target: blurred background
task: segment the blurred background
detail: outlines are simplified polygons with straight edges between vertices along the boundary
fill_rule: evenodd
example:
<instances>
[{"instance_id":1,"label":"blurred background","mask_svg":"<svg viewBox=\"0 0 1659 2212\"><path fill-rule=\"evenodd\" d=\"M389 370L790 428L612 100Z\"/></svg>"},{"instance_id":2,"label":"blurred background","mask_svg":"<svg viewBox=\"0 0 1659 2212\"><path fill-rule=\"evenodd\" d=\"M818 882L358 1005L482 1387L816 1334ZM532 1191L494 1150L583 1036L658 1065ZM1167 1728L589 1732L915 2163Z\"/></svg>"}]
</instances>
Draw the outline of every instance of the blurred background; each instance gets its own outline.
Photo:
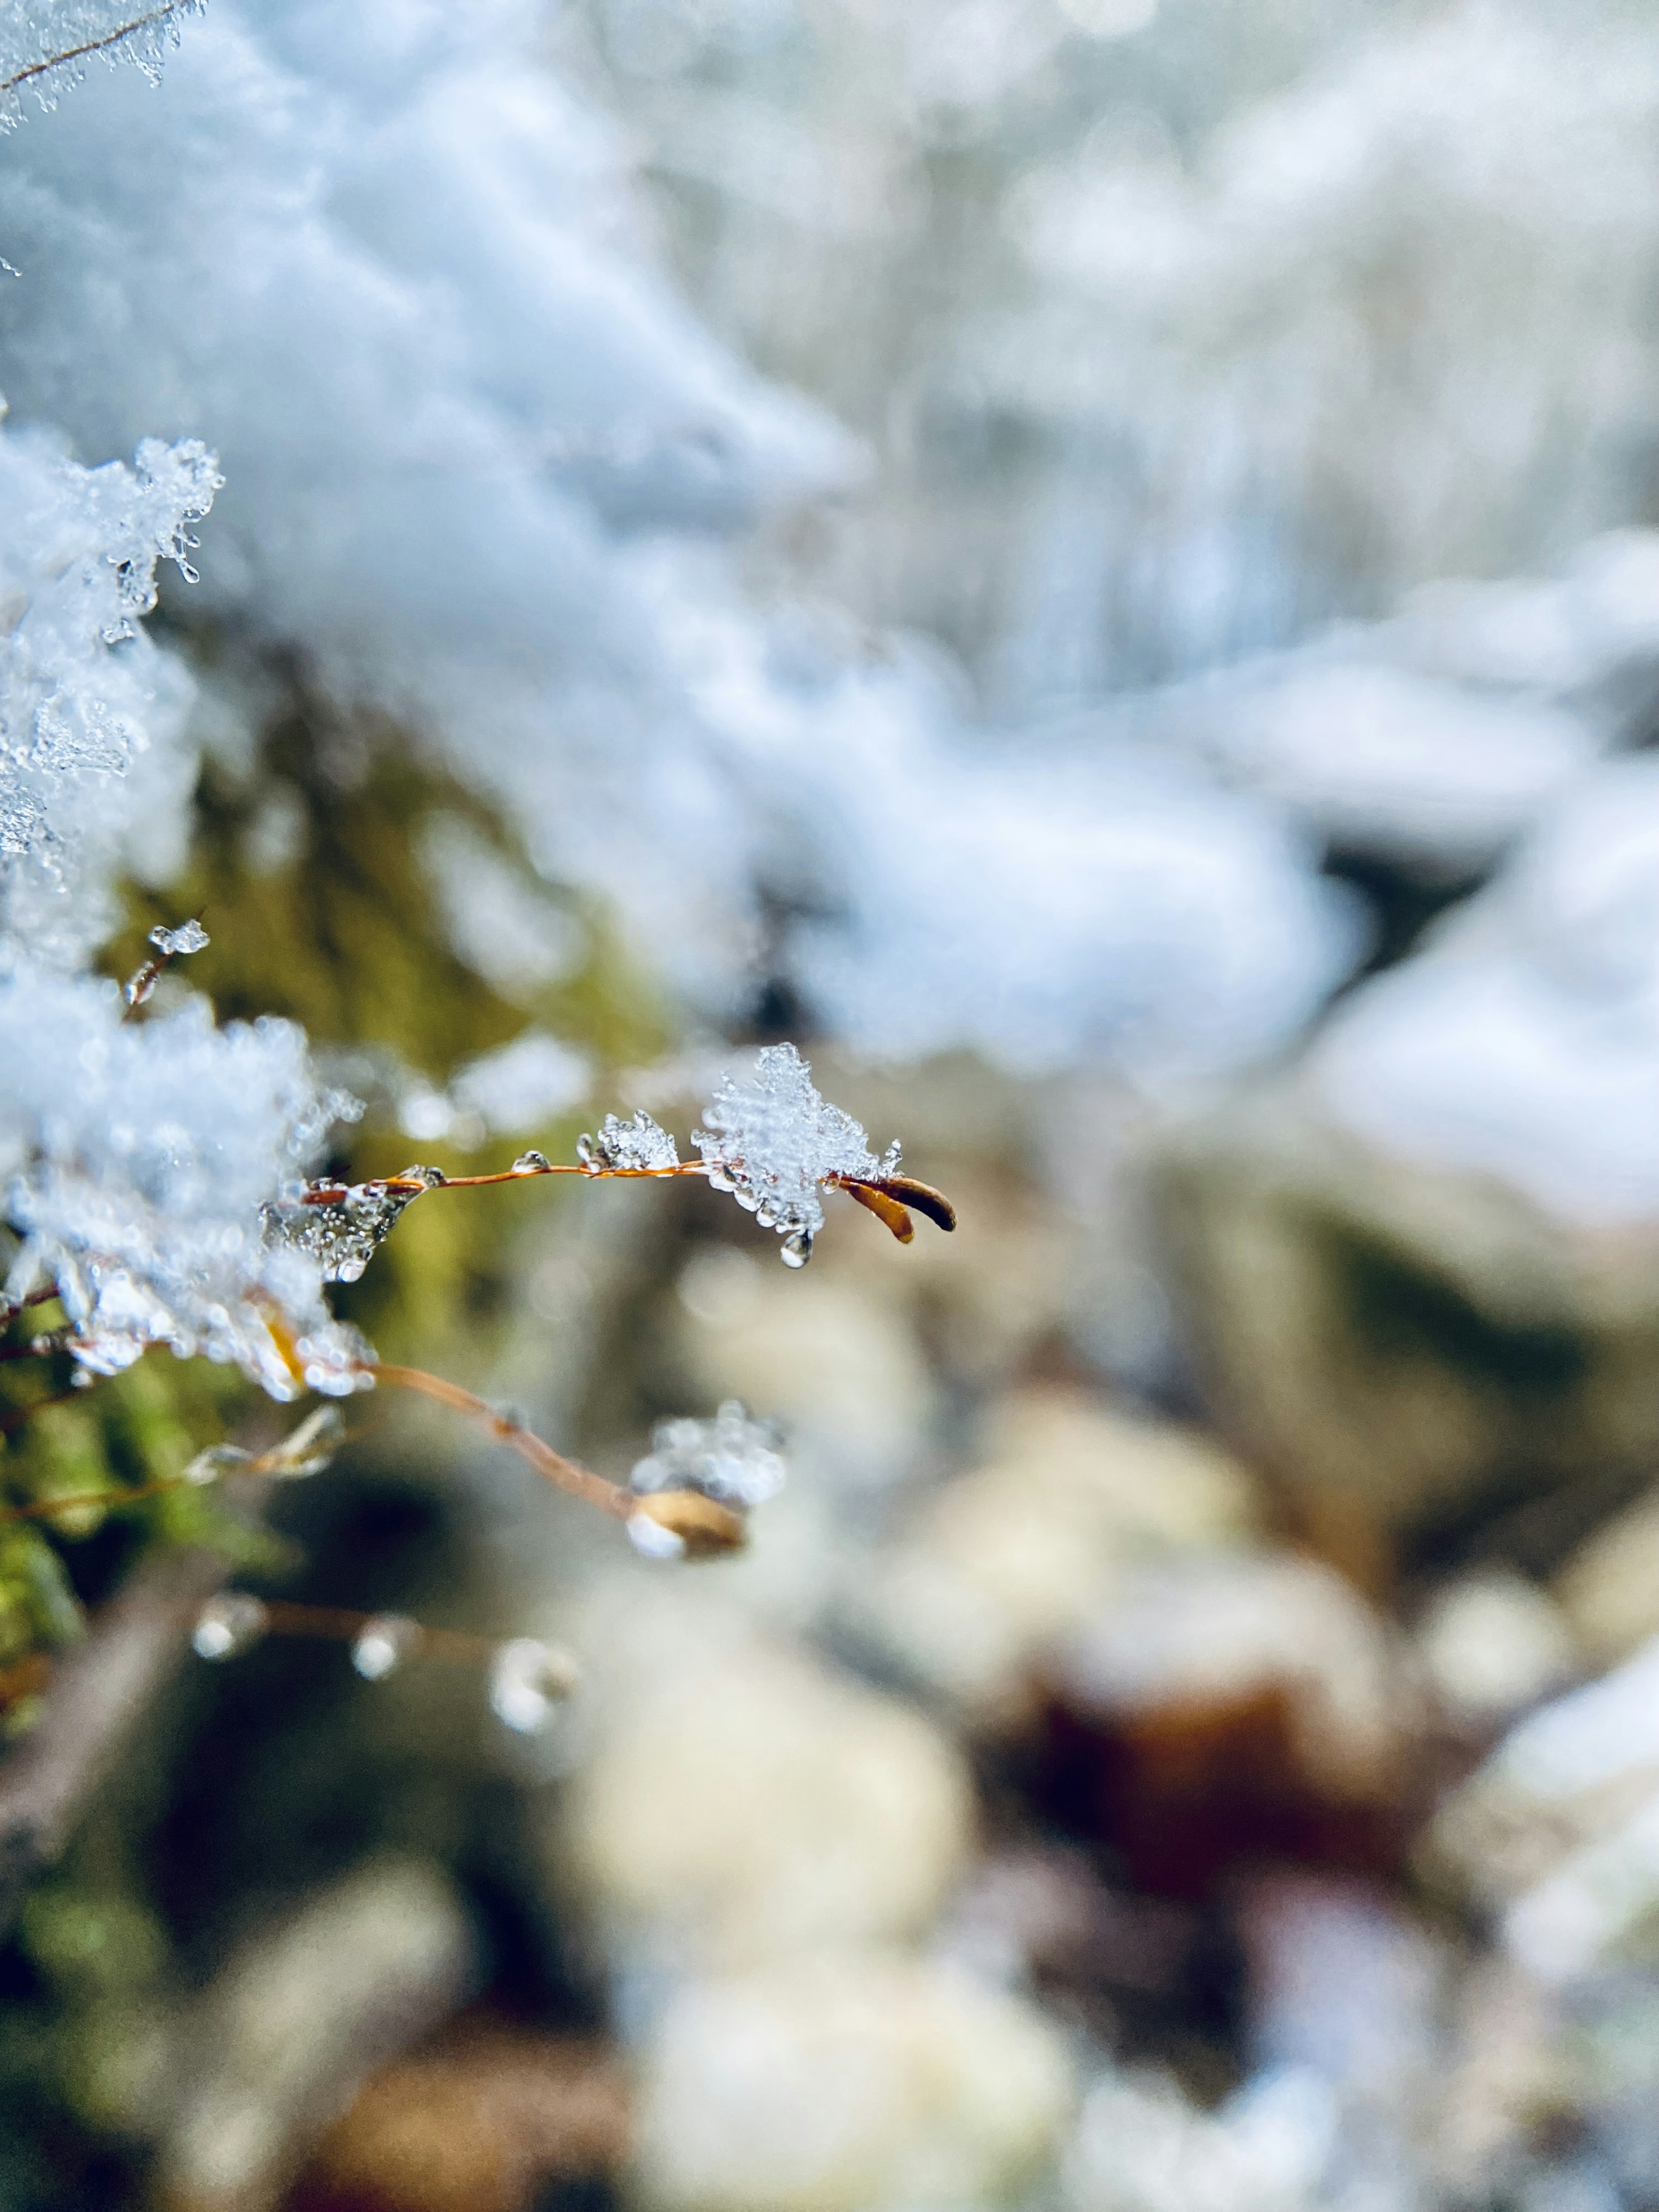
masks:
<instances>
[{"instance_id":1,"label":"blurred background","mask_svg":"<svg viewBox=\"0 0 1659 2212\"><path fill-rule=\"evenodd\" d=\"M684 1139L721 1071L790 1037L830 1096L957 1204L960 1229L901 1249L838 1200L809 1270L705 1187L526 1184L422 1204L336 1303L382 1353L453 1377L623 1480L662 1421L738 1399L784 1430L791 1473L738 1559L662 1566L441 1407L359 1397L329 1473L246 1492L233 1560L158 1509L57 1529L98 1692L41 1700L26 1559L0 1553L0 1871L33 1861L33 1793L67 1767L75 1813L20 1894L0 1964L0 2204L8 2212L1643 2212L1659 2204L1659 27L1639 0L210 0L154 82L99 68L0 143L1 379L14 425L53 424L90 463L153 434L205 438L228 481L150 629L191 685L179 831L160 799L131 835L106 972L131 973L151 925L204 910L213 941L188 967L222 1018L289 1015L365 1109L331 1167L478 1173L642 1106ZM76 1495L281 1428L234 1379L153 1362L14 1431L6 1469L28 1496ZM476 1664L355 1665L344 1643L272 1635L213 1664L189 1650L197 1611L227 1572L237 1591L571 1650L581 1686L547 1712L492 1706ZM8 1422L51 1383L0 1368Z\"/></svg>"}]
</instances>

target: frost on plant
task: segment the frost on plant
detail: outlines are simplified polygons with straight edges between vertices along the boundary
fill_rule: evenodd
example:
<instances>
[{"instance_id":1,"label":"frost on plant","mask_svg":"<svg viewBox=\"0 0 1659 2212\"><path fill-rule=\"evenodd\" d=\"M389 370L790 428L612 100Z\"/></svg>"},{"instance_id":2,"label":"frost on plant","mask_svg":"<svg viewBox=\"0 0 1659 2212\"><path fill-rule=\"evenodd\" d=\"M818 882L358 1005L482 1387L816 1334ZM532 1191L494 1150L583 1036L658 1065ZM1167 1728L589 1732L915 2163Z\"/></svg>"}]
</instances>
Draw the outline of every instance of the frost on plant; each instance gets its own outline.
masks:
<instances>
[{"instance_id":1,"label":"frost on plant","mask_svg":"<svg viewBox=\"0 0 1659 2212\"><path fill-rule=\"evenodd\" d=\"M713 1419L677 1419L659 1424L653 1431L651 1453L634 1465L629 1486L638 1494L690 1489L739 1509L751 1507L774 1497L783 1486L787 1472L776 1425L753 1419L739 1400L723 1401Z\"/></svg>"},{"instance_id":2,"label":"frost on plant","mask_svg":"<svg viewBox=\"0 0 1659 2212\"><path fill-rule=\"evenodd\" d=\"M676 1170L681 1163L673 1138L641 1109L624 1123L613 1112L606 1115L597 1137L583 1136L578 1142L578 1155L583 1165L603 1172L652 1173Z\"/></svg>"},{"instance_id":3,"label":"frost on plant","mask_svg":"<svg viewBox=\"0 0 1659 2212\"><path fill-rule=\"evenodd\" d=\"M355 1111L355 1103L316 1087L301 1031L277 1020L217 1029L203 1001L143 1024L124 1024L115 986L21 969L0 982L0 1178L4 1218L21 1241L5 1287L10 1299L55 1284L75 1334L71 1347L84 1369L109 1374L131 1364L150 1344L235 1364L277 1398L291 1399L307 1386L339 1395L356 1387L361 1347L353 1333L333 1322L322 1301L319 1266L303 1251L267 1249L260 1237L258 1206L283 1180L311 1162L331 1122Z\"/></svg>"},{"instance_id":4,"label":"frost on plant","mask_svg":"<svg viewBox=\"0 0 1659 2212\"><path fill-rule=\"evenodd\" d=\"M31 94L43 110L51 110L61 93L78 80L91 60L131 61L154 79L168 49L177 40L180 20L200 9L204 0L15 0L0 20L0 134L15 128L25 112L21 94Z\"/></svg>"},{"instance_id":5,"label":"frost on plant","mask_svg":"<svg viewBox=\"0 0 1659 2212\"><path fill-rule=\"evenodd\" d=\"M346 1185L330 1181L289 1184L275 1200L267 1202L261 1212L266 1241L271 1250L301 1255L319 1267L323 1280L352 1282L360 1279L374 1253L412 1200L446 1180L438 1170L416 1164L403 1170L397 1178Z\"/></svg>"},{"instance_id":6,"label":"frost on plant","mask_svg":"<svg viewBox=\"0 0 1659 2212\"><path fill-rule=\"evenodd\" d=\"M732 1192L740 1205L785 1238L785 1255L799 1266L810 1255L812 1239L823 1224L822 1191L827 1183L879 1183L899 1171L899 1146L896 1141L880 1162L870 1152L864 1130L850 1115L823 1100L811 1080L810 1068L792 1043L762 1049L752 1075L742 1082L726 1076L703 1115L705 1127L691 1136L715 1188Z\"/></svg>"},{"instance_id":7,"label":"frost on plant","mask_svg":"<svg viewBox=\"0 0 1659 2212\"><path fill-rule=\"evenodd\" d=\"M138 619L155 605L157 562L171 558L189 575L190 524L206 514L221 482L213 457L199 442L143 441L131 468L117 462L86 470L38 434L0 434L0 961L21 952L64 967L77 965L108 930L107 879L128 852L142 845L151 860L177 842L185 817L191 767L176 745L191 692L188 677L137 629Z\"/></svg>"}]
</instances>

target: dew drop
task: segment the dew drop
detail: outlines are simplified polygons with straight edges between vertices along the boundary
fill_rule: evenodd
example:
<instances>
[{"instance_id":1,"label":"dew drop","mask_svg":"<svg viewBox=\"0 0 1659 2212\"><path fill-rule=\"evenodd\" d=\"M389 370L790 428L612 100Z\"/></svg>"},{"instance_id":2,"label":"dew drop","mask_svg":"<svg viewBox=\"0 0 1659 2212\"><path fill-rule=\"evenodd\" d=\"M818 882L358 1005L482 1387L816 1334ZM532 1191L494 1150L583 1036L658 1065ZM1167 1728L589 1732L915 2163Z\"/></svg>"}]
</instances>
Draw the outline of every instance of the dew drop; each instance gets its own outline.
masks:
<instances>
[{"instance_id":1,"label":"dew drop","mask_svg":"<svg viewBox=\"0 0 1659 2212\"><path fill-rule=\"evenodd\" d=\"M260 1600L245 1593L229 1593L210 1601L199 1613L191 1637L192 1648L199 1657L213 1662L240 1655L259 1639L268 1625L267 1609Z\"/></svg>"},{"instance_id":2,"label":"dew drop","mask_svg":"<svg viewBox=\"0 0 1659 2212\"><path fill-rule=\"evenodd\" d=\"M594 1169L598 1164L595 1156L595 1141L591 1133L583 1133L577 1138L575 1148L578 1161L585 1169Z\"/></svg>"},{"instance_id":3,"label":"dew drop","mask_svg":"<svg viewBox=\"0 0 1659 2212\"><path fill-rule=\"evenodd\" d=\"M351 1646L351 1658L354 1668L366 1680L379 1681L392 1674L416 1649L422 1635L418 1623L404 1616L387 1614L374 1617L364 1625Z\"/></svg>"},{"instance_id":4,"label":"dew drop","mask_svg":"<svg viewBox=\"0 0 1659 2212\"><path fill-rule=\"evenodd\" d=\"M196 1455L183 1471L182 1481L194 1486L206 1486L249 1462L252 1455L246 1451L233 1445L219 1445L206 1449Z\"/></svg>"},{"instance_id":5,"label":"dew drop","mask_svg":"<svg viewBox=\"0 0 1659 2212\"><path fill-rule=\"evenodd\" d=\"M535 1150L528 1150L516 1158L512 1166L512 1172L517 1175L533 1175L549 1171L550 1164L544 1154Z\"/></svg>"},{"instance_id":6,"label":"dew drop","mask_svg":"<svg viewBox=\"0 0 1659 2212\"><path fill-rule=\"evenodd\" d=\"M659 1561L678 1560L685 1557L686 1546L679 1535L647 1513L639 1511L631 1514L625 1523L626 1532L634 1547L647 1558Z\"/></svg>"},{"instance_id":7,"label":"dew drop","mask_svg":"<svg viewBox=\"0 0 1659 2212\"><path fill-rule=\"evenodd\" d=\"M489 1699L492 1711L507 1727L520 1734L533 1734L546 1725L556 1705L569 1696L579 1679L575 1664L568 1654L556 1651L535 1638L520 1638L500 1645L493 1658L489 1673Z\"/></svg>"},{"instance_id":8,"label":"dew drop","mask_svg":"<svg viewBox=\"0 0 1659 2212\"><path fill-rule=\"evenodd\" d=\"M811 1256L813 1241L811 1231L801 1229L795 1231L784 1240L780 1249L780 1255L786 1266L797 1270L805 1267Z\"/></svg>"}]
</instances>

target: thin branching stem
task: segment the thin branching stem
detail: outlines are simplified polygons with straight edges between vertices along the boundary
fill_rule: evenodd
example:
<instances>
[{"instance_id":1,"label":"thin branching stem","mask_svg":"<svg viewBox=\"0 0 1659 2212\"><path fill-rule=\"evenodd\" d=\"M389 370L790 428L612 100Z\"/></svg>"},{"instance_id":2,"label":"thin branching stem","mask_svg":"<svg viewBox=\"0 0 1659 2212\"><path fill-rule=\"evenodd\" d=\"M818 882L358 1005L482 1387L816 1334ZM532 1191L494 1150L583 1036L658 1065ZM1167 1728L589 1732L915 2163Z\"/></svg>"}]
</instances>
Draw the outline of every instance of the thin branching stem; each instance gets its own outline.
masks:
<instances>
[{"instance_id":1,"label":"thin branching stem","mask_svg":"<svg viewBox=\"0 0 1659 2212\"><path fill-rule=\"evenodd\" d=\"M628 1521L640 1503L631 1492L563 1457L531 1431L495 1410L483 1399L451 1382L420 1369L384 1363L367 1364L362 1371L377 1382L414 1390L477 1419L490 1434L513 1449L550 1483L618 1519Z\"/></svg>"},{"instance_id":2,"label":"thin branching stem","mask_svg":"<svg viewBox=\"0 0 1659 2212\"><path fill-rule=\"evenodd\" d=\"M9 92L60 67L66 67L118 46L121 44L187 11L193 0L165 0L163 3L97 39L30 64L0 83L0 94Z\"/></svg>"}]
</instances>

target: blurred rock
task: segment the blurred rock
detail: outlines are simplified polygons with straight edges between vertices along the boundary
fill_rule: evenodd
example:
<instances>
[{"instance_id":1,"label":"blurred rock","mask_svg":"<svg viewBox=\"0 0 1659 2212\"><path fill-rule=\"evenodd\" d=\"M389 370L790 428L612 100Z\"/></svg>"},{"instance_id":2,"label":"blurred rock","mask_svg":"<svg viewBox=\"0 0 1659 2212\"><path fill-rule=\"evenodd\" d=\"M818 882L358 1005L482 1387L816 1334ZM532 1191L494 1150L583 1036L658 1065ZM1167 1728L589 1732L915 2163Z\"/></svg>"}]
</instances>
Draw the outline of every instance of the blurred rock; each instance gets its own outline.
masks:
<instances>
[{"instance_id":1,"label":"blurred rock","mask_svg":"<svg viewBox=\"0 0 1659 2212\"><path fill-rule=\"evenodd\" d=\"M1393 1861L1416 1700L1395 1644L1362 1597L1328 1567L1293 1554L1266 1553L1230 1559L1192 1559L1141 1571L1120 1596L1065 1646L1054 1668L1051 1798L1066 1814L1121 1854L1135 1881L1164 1895L1198 1895L1223 1868L1267 1855L1356 1867Z\"/></svg>"},{"instance_id":2,"label":"blurred rock","mask_svg":"<svg viewBox=\"0 0 1659 2212\"><path fill-rule=\"evenodd\" d=\"M1215 1930L1204 1916L1189 1905L1131 1892L1105 1882L1082 1851L1051 1845L1029 1845L989 1854L957 1897L931 1948L933 1955L958 1963L984 1983L1034 1991L1055 2016L1080 2027L1099 2043L1189 2041L1213 2022L1218 1960Z\"/></svg>"},{"instance_id":3,"label":"blurred rock","mask_svg":"<svg viewBox=\"0 0 1659 2212\"><path fill-rule=\"evenodd\" d=\"M1606 1666L1626 1657L1659 1632L1659 1491L1651 1491L1607 1522L1573 1552L1554 1581L1554 1593L1573 1632L1590 1657Z\"/></svg>"},{"instance_id":4,"label":"blurred rock","mask_svg":"<svg viewBox=\"0 0 1659 2212\"><path fill-rule=\"evenodd\" d=\"M1549 1492L1562 1502L1559 1527L1534 1516L1526 1533L1528 1567L1547 1571L1586 1533L1570 1478L1645 1468L1659 1445L1659 1247L1637 1231L1593 1231L1556 1218L1493 1178L1419 1167L1346 1134L1294 1083L1267 1087L1168 1141L1157 1171L1170 1257L1224 1431L1293 1488L1321 1547L1363 1571L1385 1571L1393 1544L1455 1543L1492 1515Z\"/></svg>"},{"instance_id":5,"label":"blurred rock","mask_svg":"<svg viewBox=\"0 0 1659 2212\"><path fill-rule=\"evenodd\" d=\"M928 1496L894 1542L884 1549L856 1605L860 1621L914 1674L980 1725L1012 1724L1030 1715L1036 1663L1054 1644L1110 1601L1131 1568L1151 1558L1237 1545L1250 1529L1254 1504L1249 1476L1221 1449L1189 1430L1106 1411L1074 1392L1047 1388L1004 1400L993 1418L987 1463Z\"/></svg>"},{"instance_id":6,"label":"blurred rock","mask_svg":"<svg viewBox=\"0 0 1659 2212\"><path fill-rule=\"evenodd\" d=\"M925 1929L961 1872L970 1845L974 1816L970 1779L958 1753L924 1717L779 1641L739 1635L726 1645L687 1643L677 1665L633 1668L614 1697L591 1761L573 1778L555 1841L556 1861L600 1915L668 1954L741 1964L816 1944L901 1936Z\"/></svg>"},{"instance_id":7,"label":"blurred rock","mask_svg":"<svg viewBox=\"0 0 1659 2212\"><path fill-rule=\"evenodd\" d=\"M909 1320L896 1297L878 1298L811 1275L780 1296L773 1255L757 1258L741 1248L720 1245L697 1255L688 1263L679 1282L681 1356L696 1387L713 1402L735 1395L757 1412L787 1424L793 1453L850 1486L879 1488L902 1474L921 1449L935 1412L933 1386ZM848 1233L872 1224L848 1222Z\"/></svg>"},{"instance_id":8,"label":"blurred rock","mask_svg":"<svg viewBox=\"0 0 1659 2212\"><path fill-rule=\"evenodd\" d=\"M1425 1865L1500 1911L1503 1941L1522 1967L1547 1984L1564 1984L1628 1964L1659 1965L1659 1641L1601 1680L1554 1702L1516 1725L1489 1759L1442 1807L1425 1838Z\"/></svg>"},{"instance_id":9,"label":"blurred rock","mask_svg":"<svg viewBox=\"0 0 1659 2212\"><path fill-rule=\"evenodd\" d=\"M924 1960L873 1954L792 1962L744 1977L688 1985L670 2002L641 2057L636 2181L642 2202L664 2212L908 2212L918 2206L951 2207L951 2212L1018 2203L1054 2148L1072 2103L1072 2069L1062 2039L1023 2001L986 1990L951 1969Z\"/></svg>"},{"instance_id":10,"label":"blurred rock","mask_svg":"<svg viewBox=\"0 0 1659 2212\"><path fill-rule=\"evenodd\" d=\"M1449 1718L1468 1729L1490 1728L1561 1686L1577 1670L1578 1648L1565 1615L1545 1592L1520 1576L1500 1571L1486 1571L1455 1578L1436 1592L1417 1626L1413 1644L1428 1682Z\"/></svg>"},{"instance_id":11,"label":"blurred rock","mask_svg":"<svg viewBox=\"0 0 1659 2212\"><path fill-rule=\"evenodd\" d=\"M431 2045L374 2075L325 2136L285 2212L526 2212L545 2184L617 2167L626 2154L628 2105L618 2070L602 2049L487 2021L465 2021Z\"/></svg>"},{"instance_id":12,"label":"blurred rock","mask_svg":"<svg viewBox=\"0 0 1659 2212\"><path fill-rule=\"evenodd\" d=\"M1320 2186L1331 2157L1336 2117L1328 2089L1314 2076L1292 2073L1269 2075L1248 2084L1212 2113L1199 2109L1169 2075L1152 2068L1107 2075L1090 2091L1065 2163L1065 2201L1073 2212L1297 2212L1325 2201Z\"/></svg>"},{"instance_id":13,"label":"blurred rock","mask_svg":"<svg viewBox=\"0 0 1659 2212\"><path fill-rule=\"evenodd\" d=\"M1235 1912L1247 1961L1247 2038L1251 2054L1258 2066L1305 2069L1326 2077L1348 2098L1388 2112L1402 2122L1421 2104L1439 2053L1438 2010L1447 1963L1446 1950L1378 1884L1326 1874L1285 1869L1250 1879Z\"/></svg>"},{"instance_id":14,"label":"blurred rock","mask_svg":"<svg viewBox=\"0 0 1659 2212\"><path fill-rule=\"evenodd\" d=\"M1512 2191L1523 2182L1539 2150L1573 2137L1578 2131L1584 2068L1569 2050L1559 2008L1550 1994L1511 1960L1499 1954L1474 1960L1456 1995L1449 2025L1449 2052L1428 2142L1430 2170L1441 2191L1457 2203L1471 2203Z\"/></svg>"},{"instance_id":15,"label":"blurred rock","mask_svg":"<svg viewBox=\"0 0 1659 2212\"><path fill-rule=\"evenodd\" d=\"M260 2212L276 2204L324 2130L349 2101L365 2076L415 2041L458 2006L477 1972L475 1938L465 1909L442 1874L421 1861L388 1859L370 1864L311 1896L297 1913L250 1936L221 1970L200 2002L196 2045L182 2052L179 2106L159 2150L157 2197L165 2212Z\"/></svg>"}]
</instances>

